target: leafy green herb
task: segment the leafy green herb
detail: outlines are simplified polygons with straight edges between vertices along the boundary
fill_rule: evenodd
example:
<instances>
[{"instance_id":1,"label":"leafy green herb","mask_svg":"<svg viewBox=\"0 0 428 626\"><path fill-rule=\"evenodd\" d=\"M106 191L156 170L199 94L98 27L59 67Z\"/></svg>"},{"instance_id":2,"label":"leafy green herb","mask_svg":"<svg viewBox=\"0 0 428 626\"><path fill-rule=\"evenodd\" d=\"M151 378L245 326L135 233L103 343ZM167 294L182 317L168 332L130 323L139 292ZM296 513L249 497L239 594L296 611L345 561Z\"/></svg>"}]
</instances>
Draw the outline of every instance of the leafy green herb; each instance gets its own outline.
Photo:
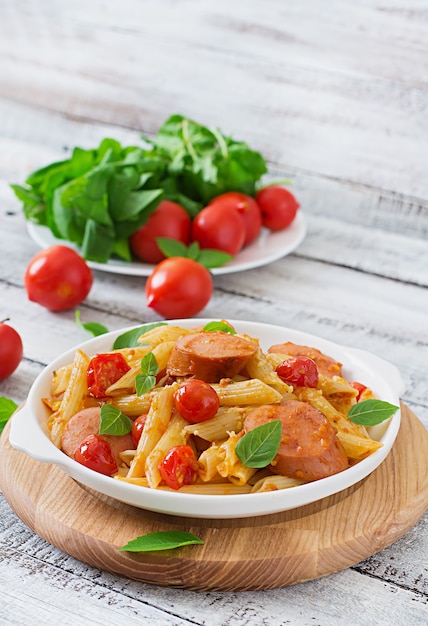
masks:
<instances>
[{"instance_id":1,"label":"leafy green herb","mask_svg":"<svg viewBox=\"0 0 428 626\"><path fill-rule=\"evenodd\" d=\"M148 352L141 360L141 374L137 374L136 379L136 391L138 396L142 395L152 389L156 383L156 375L159 371L159 367L155 356L152 352Z\"/></svg>"},{"instance_id":2,"label":"leafy green herb","mask_svg":"<svg viewBox=\"0 0 428 626\"><path fill-rule=\"evenodd\" d=\"M183 531L159 531L140 536L118 549L121 551L138 552L146 552L173 549L187 545L196 544L203 544L205 542L191 533Z\"/></svg>"},{"instance_id":3,"label":"leafy green herb","mask_svg":"<svg viewBox=\"0 0 428 626\"><path fill-rule=\"evenodd\" d=\"M92 322L82 323L81 320L81 315L79 310L75 310L75 318L76 324L93 335L95 337L109 332L107 328L103 325L96 322Z\"/></svg>"},{"instance_id":4,"label":"leafy green herb","mask_svg":"<svg viewBox=\"0 0 428 626\"><path fill-rule=\"evenodd\" d=\"M157 323L146 324L136 328L130 330L122 334L117 337L113 344L113 349L121 349L131 347L141 346L142 344L138 342L139 337L150 330L158 326L166 325L166 322L155 322Z\"/></svg>"},{"instance_id":5,"label":"leafy green herb","mask_svg":"<svg viewBox=\"0 0 428 626\"><path fill-rule=\"evenodd\" d=\"M0 399L0 434L1 434L8 421L19 406L11 399L3 396Z\"/></svg>"},{"instance_id":6,"label":"leafy green herb","mask_svg":"<svg viewBox=\"0 0 428 626\"><path fill-rule=\"evenodd\" d=\"M281 420L273 420L252 430L247 432L238 442L235 449L237 456L243 464L253 468L262 468L267 466L274 458L278 451L281 440L282 432Z\"/></svg>"},{"instance_id":7,"label":"leafy green herb","mask_svg":"<svg viewBox=\"0 0 428 626\"><path fill-rule=\"evenodd\" d=\"M349 419L355 423L366 426L374 426L388 419L400 408L385 401L374 399L367 399L359 402L352 406L347 416Z\"/></svg>"},{"instance_id":8,"label":"leafy green herb","mask_svg":"<svg viewBox=\"0 0 428 626\"><path fill-rule=\"evenodd\" d=\"M100 417L101 415L100 423L99 434L120 436L129 433L132 429L132 421L123 413L117 408L108 404L104 404L101 408Z\"/></svg>"},{"instance_id":9,"label":"leafy green herb","mask_svg":"<svg viewBox=\"0 0 428 626\"><path fill-rule=\"evenodd\" d=\"M232 335L236 334L236 332L228 323L221 321L211 321L213 322L208 322L203 328L202 330L210 332L216 331L220 331L228 333Z\"/></svg>"},{"instance_id":10,"label":"leafy green herb","mask_svg":"<svg viewBox=\"0 0 428 626\"><path fill-rule=\"evenodd\" d=\"M166 257L184 257L192 259L209 269L222 266L226 263L233 259L233 256L216 249L200 249L198 242L192 242L189 247L181 242L168 238L160 237L155 239L160 249Z\"/></svg>"}]
</instances>

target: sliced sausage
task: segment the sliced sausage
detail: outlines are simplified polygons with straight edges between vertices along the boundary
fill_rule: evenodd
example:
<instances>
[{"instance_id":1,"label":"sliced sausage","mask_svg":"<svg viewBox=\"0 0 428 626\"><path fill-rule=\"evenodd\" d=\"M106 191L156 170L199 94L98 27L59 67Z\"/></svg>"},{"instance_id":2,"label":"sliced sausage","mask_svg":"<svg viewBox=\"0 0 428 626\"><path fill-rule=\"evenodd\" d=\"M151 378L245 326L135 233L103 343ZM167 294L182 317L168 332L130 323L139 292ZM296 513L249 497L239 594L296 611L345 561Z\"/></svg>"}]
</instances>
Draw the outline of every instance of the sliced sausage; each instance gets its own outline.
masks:
<instances>
[{"instance_id":1,"label":"sliced sausage","mask_svg":"<svg viewBox=\"0 0 428 626\"><path fill-rule=\"evenodd\" d=\"M258 426L274 420L282 420L282 438L278 452L270 467L274 473L310 481L317 480L339 472L348 467L348 460L342 445L337 437L335 430L321 411L304 402L294 401L289 401L281 405L264 405L255 409L248 414L244 422L244 431L248 432Z\"/></svg>"},{"instance_id":2,"label":"sliced sausage","mask_svg":"<svg viewBox=\"0 0 428 626\"><path fill-rule=\"evenodd\" d=\"M172 376L192 376L209 383L219 382L223 378L232 378L242 370L248 361L256 352L257 348L256 344L234 335L220 331L214 332L199 332L180 337L176 342L167 365L167 373Z\"/></svg>"},{"instance_id":3,"label":"sliced sausage","mask_svg":"<svg viewBox=\"0 0 428 626\"><path fill-rule=\"evenodd\" d=\"M311 358L317 365L320 374L328 377L341 376L341 370L342 364L331 357L326 355L316 348L302 345L295 344L291 342L287 342L271 346L268 350L269 353L283 353L292 356L305 356Z\"/></svg>"},{"instance_id":4,"label":"sliced sausage","mask_svg":"<svg viewBox=\"0 0 428 626\"><path fill-rule=\"evenodd\" d=\"M73 458L76 450L82 441L88 436L92 434L98 434L100 425L100 407L90 407L82 410L73 415L67 423L64 429L61 440L61 449L69 456ZM129 449L135 449L131 434L121 436L105 435L101 435L110 445L118 467L122 465L119 453Z\"/></svg>"}]
</instances>

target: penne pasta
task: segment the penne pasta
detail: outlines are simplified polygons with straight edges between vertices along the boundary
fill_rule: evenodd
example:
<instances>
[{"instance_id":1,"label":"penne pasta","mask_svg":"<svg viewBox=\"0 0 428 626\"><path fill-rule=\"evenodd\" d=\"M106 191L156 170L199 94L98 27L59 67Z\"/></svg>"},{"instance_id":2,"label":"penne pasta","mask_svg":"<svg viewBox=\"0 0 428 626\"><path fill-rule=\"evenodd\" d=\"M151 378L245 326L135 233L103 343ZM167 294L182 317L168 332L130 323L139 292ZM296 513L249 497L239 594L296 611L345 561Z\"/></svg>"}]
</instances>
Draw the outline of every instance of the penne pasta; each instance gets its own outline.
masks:
<instances>
[{"instance_id":1,"label":"penne pasta","mask_svg":"<svg viewBox=\"0 0 428 626\"><path fill-rule=\"evenodd\" d=\"M212 386L218 394L220 401L220 405L224 406L249 405L270 404L281 401L282 397L281 393L272 387L260 380L256 379L250 379L236 382L231 382L224 384L213 384Z\"/></svg>"}]
</instances>

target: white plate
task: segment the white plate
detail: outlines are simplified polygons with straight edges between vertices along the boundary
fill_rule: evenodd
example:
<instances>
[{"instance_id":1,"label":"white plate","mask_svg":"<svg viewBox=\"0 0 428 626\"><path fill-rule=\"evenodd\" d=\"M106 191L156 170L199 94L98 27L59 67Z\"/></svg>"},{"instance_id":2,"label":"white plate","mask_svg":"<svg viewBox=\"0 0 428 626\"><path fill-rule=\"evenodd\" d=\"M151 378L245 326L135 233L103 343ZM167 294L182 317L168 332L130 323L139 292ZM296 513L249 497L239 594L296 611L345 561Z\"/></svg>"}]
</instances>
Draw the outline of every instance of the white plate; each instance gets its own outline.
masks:
<instances>
[{"instance_id":1,"label":"white plate","mask_svg":"<svg viewBox=\"0 0 428 626\"><path fill-rule=\"evenodd\" d=\"M227 274L251 269L271 263L293 252L303 240L306 234L306 223L303 215L300 210L290 227L282 231L273 232L263 228L257 240L237 254L235 258L224 266L210 270L215 275ZM90 261L88 265L93 269L113 273L138 276L149 276L154 269L154 265L134 261L130 263L114 259L104 264ZM40 247L45 248L57 244L67 245L76 249L79 248L68 241L56 239L50 230L46 227L37 225L31 222L27 222L27 228L30 236Z\"/></svg>"},{"instance_id":2,"label":"white plate","mask_svg":"<svg viewBox=\"0 0 428 626\"><path fill-rule=\"evenodd\" d=\"M306 505L331 495L349 487L366 477L385 459L395 440L400 424L400 411L378 430L377 437L383 444L380 449L354 466L338 474L310 483L287 489L264 493L232 495L202 495L156 490L125 483L97 473L76 462L59 450L49 439L46 425L48 411L40 399L48 396L53 371L72 361L75 351L75 347L58 358L43 370L32 386L26 404L12 419L10 435L11 445L40 461L55 464L78 482L115 499L141 508L174 515L201 518L237 518L270 514ZM343 375L350 380L357 380L372 388L378 397L399 406L399 397L403 389L403 383L396 367L373 354L341 346L314 336L287 328L257 323L229 320L238 331L261 339L261 345L264 350L274 344L288 341L316 347L343 363ZM94 338L78 346L90 356L111 349L114 339L128 329L123 329ZM195 319L191 320L173 320L168 323L188 328L202 325L211 320Z\"/></svg>"}]
</instances>

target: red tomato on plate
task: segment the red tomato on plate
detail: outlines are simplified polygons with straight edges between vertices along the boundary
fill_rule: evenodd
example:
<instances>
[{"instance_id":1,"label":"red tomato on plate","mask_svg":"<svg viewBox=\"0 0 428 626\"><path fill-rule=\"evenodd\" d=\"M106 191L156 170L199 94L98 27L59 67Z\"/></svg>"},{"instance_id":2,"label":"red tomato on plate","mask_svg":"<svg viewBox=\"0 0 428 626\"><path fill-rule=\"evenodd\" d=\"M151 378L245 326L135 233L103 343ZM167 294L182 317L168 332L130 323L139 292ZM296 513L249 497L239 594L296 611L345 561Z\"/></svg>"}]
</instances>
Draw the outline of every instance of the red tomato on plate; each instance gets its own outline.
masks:
<instances>
[{"instance_id":1,"label":"red tomato on plate","mask_svg":"<svg viewBox=\"0 0 428 626\"><path fill-rule=\"evenodd\" d=\"M156 264L166 257L161 251L156 241L156 238L163 237L174 239L181 242L187 246L190 240L191 222L191 218L185 209L177 203L167 200L163 200L149 217L147 222L134 233L130 236L130 245L131 249L136 256L146 262Z\"/></svg>"},{"instance_id":2,"label":"red tomato on plate","mask_svg":"<svg viewBox=\"0 0 428 626\"><path fill-rule=\"evenodd\" d=\"M122 354L117 353L98 354L90 360L87 370L87 384L89 393L93 396L99 398L105 397L107 389L124 375L130 368Z\"/></svg>"},{"instance_id":3,"label":"red tomato on plate","mask_svg":"<svg viewBox=\"0 0 428 626\"><path fill-rule=\"evenodd\" d=\"M300 206L295 197L289 190L279 186L270 186L264 188L257 192L255 199L261 210L263 223L267 228L273 231L283 230L289 226L295 218L299 207Z\"/></svg>"},{"instance_id":4,"label":"red tomato on plate","mask_svg":"<svg viewBox=\"0 0 428 626\"><path fill-rule=\"evenodd\" d=\"M110 476L118 471L118 467L109 443L97 434L91 434L82 441L74 454L74 459L79 463L99 473Z\"/></svg>"},{"instance_id":5,"label":"red tomato on plate","mask_svg":"<svg viewBox=\"0 0 428 626\"><path fill-rule=\"evenodd\" d=\"M25 287L30 300L36 302L52 311L60 311L69 309L81 303L88 295L93 283L93 273L85 261L79 254L69 247L61 245L55 245L40 251L33 257L27 267L24 278Z\"/></svg>"},{"instance_id":6,"label":"red tomato on plate","mask_svg":"<svg viewBox=\"0 0 428 626\"><path fill-rule=\"evenodd\" d=\"M171 257L160 262L155 268L146 282L146 292L147 306L152 308L163 317L167 319L192 317L202 310L208 303L213 292L213 284L211 275L207 268L191 259L183 257Z\"/></svg>"},{"instance_id":7,"label":"red tomato on plate","mask_svg":"<svg viewBox=\"0 0 428 626\"><path fill-rule=\"evenodd\" d=\"M189 485L194 481L199 467L199 464L192 449L186 445L181 445L173 447L169 450L164 459L159 465L159 471L162 478L169 487L176 490L180 489L184 485Z\"/></svg>"},{"instance_id":8,"label":"red tomato on plate","mask_svg":"<svg viewBox=\"0 0 428 626\"><path fill-rule=\"evenodd\" d=\"M244 223L238 212L230 209L230 207L220 204L210 204L199 212L194 219L192 225L192 240L197 241L202 249L216 249L221 250L231 255L235 255L243 248L246 233Z\"/></svg>"},{"instance_id":9,"label":"red tomato on plate","mask_svg":"<svg viewBox=\"0 0 428 626\"><path fill-rule=\"evenodd\" d=\"M218 196L211 201L208 206L225 207L238 212L243 222L245 230L244 246L247 246L255 240L259 234L262 226L262 217L260 208L256 201L252 197L239 192L232 191Z\"/></svg>"},{"instance_id":10,"label":"red tomato on plate","mask_svg":"<svg viewBox=\"0 0 428 626\"><path fill-rule=\"evenodd\" d=\"M319 375L317 365L311 358L303 356L297 356L295 357L291 357L283 361L276 367L276 371L281 380L293 386L300 386L317 388Z\"/></svg>"},{"instance_id":11,"label":"red tomato on plate","mask_svg":"<svg viewBox=\"0 0 428 626\"><path fill-rule=\"evenodd\" d=\"M6 323L0 322L0 381L4 380L14 372L20 363L23 355L23 346L21 338L17 331Z\"/></svg>"},{"instance_id":12,"label":"red tomato on plate","mask_svg":"<svg viewBox=\"0 0 428 626\"><path fill-rule=\"evenodd\" d=\"M214 388L206 382L196 379L189 379L181 384L174 395L175 406L180 415L191 423L198 423L212 418L216 414L219 407L219 398Z\"/></svg>"},{"instance_id":13,"label":"red tomato on plate","mask_svg":"<svg viewBox=\"0 0 428 626\"><path fill-rule=\"evenodd\" d=\"M356 398L357 402L360 401L362 395L367 388L367 386L361 383L354 381L355 382L350 382L350 385L359 392Z\"/></svg>"},{"instance_id":14,"label":"red tomato on plate","mask_svg":"<svg viewBox=\"0 0 428 626\"><path fill-rule=\"evenodd\" d=\"M135 419L132 425L131 435L134 445L137 447L147 418L147 414L142 414Z\"/></svg>"}]
</instances>

